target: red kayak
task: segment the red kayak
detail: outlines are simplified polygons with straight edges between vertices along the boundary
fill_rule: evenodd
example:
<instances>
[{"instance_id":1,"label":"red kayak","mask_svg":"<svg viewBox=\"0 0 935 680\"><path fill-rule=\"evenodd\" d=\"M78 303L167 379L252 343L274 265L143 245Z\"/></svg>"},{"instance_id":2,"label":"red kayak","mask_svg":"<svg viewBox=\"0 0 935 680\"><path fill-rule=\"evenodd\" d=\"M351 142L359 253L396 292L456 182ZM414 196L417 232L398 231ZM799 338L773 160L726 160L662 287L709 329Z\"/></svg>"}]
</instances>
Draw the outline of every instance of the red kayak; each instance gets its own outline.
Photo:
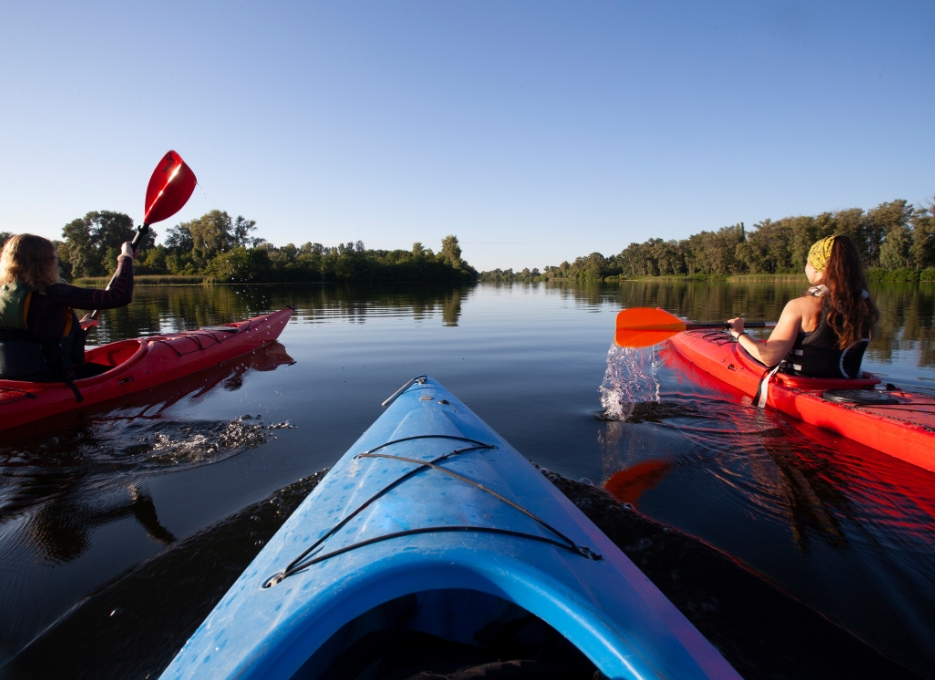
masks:
<instances>
[{"instance_id":1,"label":"red kayak","mask_svg":"<svg viewBox=\"0 0 935 680\"><path fill-rule=\"evenodd\" d=\"M880 379L866 372L861 379L816 379L775 373L771 376L766 368L751 357L723 331L697 330L681 332L672 337L671 347L699 369L732 386L761 405L770 406L802 421L828 430L928 470L935 472L935 396L906 391L887 384L885 391L880 389Z\"/></svg>"},{"instance_id":2,"label":"red kayak","mask_svg":"<svg viewBox=\"0 0 935 680\"><path fill-rule=\"evenodd\" d=\"M62 382L42 383L0 379L0 430L14 427L97 403L160 386L168 382L249 353L276 341L292 314L291 307L270 314L228 324L179 333L119 341L90 349L85 354L85 362L111 367L100 375L75 381L72 386Z\"/></svg>"}]
</instances>

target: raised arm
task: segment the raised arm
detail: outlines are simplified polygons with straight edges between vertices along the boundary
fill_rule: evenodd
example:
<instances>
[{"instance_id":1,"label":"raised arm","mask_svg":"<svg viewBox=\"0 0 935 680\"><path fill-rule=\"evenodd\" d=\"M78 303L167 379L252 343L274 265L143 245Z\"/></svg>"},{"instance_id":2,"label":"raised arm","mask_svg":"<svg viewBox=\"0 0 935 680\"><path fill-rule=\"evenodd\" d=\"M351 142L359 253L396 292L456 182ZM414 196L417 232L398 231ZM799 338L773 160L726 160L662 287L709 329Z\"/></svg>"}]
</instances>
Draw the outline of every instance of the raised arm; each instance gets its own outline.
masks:
<instances>
[{"instance_id":1,"label":"raised arm","mask_svg":"<svg viewBox=\"0 0 935 680\"><path fill-rule=\"evenodd\" d=\"M116 276L110 288L106 290L76 287L68 284L59 284L49 287L48 293L58 306L65 306L84 310L120 308L131 303L133 296L133 273L132 258L122 254L118 259Z\"/></svg>"}]
</instances>

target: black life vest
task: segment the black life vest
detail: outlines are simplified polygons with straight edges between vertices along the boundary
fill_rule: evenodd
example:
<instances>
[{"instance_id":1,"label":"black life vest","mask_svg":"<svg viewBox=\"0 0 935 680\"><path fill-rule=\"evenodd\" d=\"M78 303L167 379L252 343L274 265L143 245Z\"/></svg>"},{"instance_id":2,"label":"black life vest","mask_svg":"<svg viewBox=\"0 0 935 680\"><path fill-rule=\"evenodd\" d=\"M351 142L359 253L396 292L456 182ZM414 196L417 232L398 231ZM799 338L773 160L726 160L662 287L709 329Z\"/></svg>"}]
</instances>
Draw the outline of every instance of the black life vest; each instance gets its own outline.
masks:
<instances>
[{"instance_id":1,"label":"black life vest","mask_svg":"<svg viewBox=\"0 0 935 680\"><path fill-rule=\"evenodd\" d=\"M83 363L85 334L72 308L62 308L65 319L64 332L60 341L44 342L28 329L27 319L32 297L37 291L24 283L19 281L0 286L0 378L31 381L69 380L74 368Z\"/></svg>"},{"instance_id":2,"label":"black life vest","mask_svg":"<svg viewBox=\"0 0 935 680\"><path fill-rule=\"evenodd\" d=\"M838 348L838 334L828 322L826 313L822 310L819 315L818 325L813 332L799 332L792 349L785 359L781 371L798 375L821 378L860 378L862 359L870 340L870 329L865 329L862 338L843 349ZM820 297L824 291L817 287L809 290L809 294Z\"/></svg>"}]
</instances>

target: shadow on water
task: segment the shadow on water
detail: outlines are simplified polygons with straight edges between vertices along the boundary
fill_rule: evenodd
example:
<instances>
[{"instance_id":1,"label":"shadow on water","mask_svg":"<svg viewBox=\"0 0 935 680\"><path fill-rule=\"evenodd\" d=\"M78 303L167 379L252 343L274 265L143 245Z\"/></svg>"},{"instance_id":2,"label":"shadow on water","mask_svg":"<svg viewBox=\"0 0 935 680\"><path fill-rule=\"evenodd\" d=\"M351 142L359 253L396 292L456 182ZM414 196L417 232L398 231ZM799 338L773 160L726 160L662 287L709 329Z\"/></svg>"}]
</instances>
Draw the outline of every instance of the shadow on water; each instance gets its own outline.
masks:
<instances>
[{"instance_id":1,"label":"shadow on water","mask_svg":"<svg viewBox=\"0 0 935 680\"><path fill-rule=\"evenodd\" d=\"M0 676L27 680L43 678L154 678L158 675L266 542L324 475L323 471L282 488L269 497L188 537L136 566L83 598L0 669Z\"/></svg>"},{"instance_id":2,"label":"shadow on water","mask_svg":"<svg viewBox=\"0 0 935 680\"><path fill-rule=\"evenodd\" d=\"M884 656L856 637L720 551L682 532L648 518L630 505L616 502L607 491L546 472L550 480L584 512L640 569L725 657L746 680L794 677L798 680L867 677L912 679L922 677ZM770 617L764 617L762 611L770 611Z\"/></svg>"}]
</instances>

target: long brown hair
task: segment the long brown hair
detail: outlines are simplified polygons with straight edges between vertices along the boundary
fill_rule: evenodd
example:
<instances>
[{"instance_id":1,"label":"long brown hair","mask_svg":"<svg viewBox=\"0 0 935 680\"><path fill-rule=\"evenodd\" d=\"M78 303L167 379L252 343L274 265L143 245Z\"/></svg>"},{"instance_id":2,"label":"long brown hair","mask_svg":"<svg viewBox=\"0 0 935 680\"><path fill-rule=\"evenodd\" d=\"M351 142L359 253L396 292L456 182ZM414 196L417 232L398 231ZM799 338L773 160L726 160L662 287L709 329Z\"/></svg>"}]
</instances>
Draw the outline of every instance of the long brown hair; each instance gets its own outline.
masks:
<instances>
[{"instance_id":1,"label":"long brown hair","mask_svg":"<svg viewBox=\"0 0 935 680\"><path fill-rule=\"evenodd\" d=\"M867 278L857 247L848 236L835 236L828 262L824 270L822 282L828 289L828 293L822 296L822 310L829 324L838 336L838 348L843 349L871 334L879 318L879 311L872 298L869 294Z\"/></svg>"},{"instance_id":2,"label":"long brown hair","mask_svg":"<svg viewBox=\"0 0 935 680\"><path fill-rule=\"evenodd\" d=\"M19 234L7 239L0 254L0 285L21 281L43 293L47 287L61 281L56 250L52 242L42 237L30 234Z\"/></svg>"}]
</instances>

